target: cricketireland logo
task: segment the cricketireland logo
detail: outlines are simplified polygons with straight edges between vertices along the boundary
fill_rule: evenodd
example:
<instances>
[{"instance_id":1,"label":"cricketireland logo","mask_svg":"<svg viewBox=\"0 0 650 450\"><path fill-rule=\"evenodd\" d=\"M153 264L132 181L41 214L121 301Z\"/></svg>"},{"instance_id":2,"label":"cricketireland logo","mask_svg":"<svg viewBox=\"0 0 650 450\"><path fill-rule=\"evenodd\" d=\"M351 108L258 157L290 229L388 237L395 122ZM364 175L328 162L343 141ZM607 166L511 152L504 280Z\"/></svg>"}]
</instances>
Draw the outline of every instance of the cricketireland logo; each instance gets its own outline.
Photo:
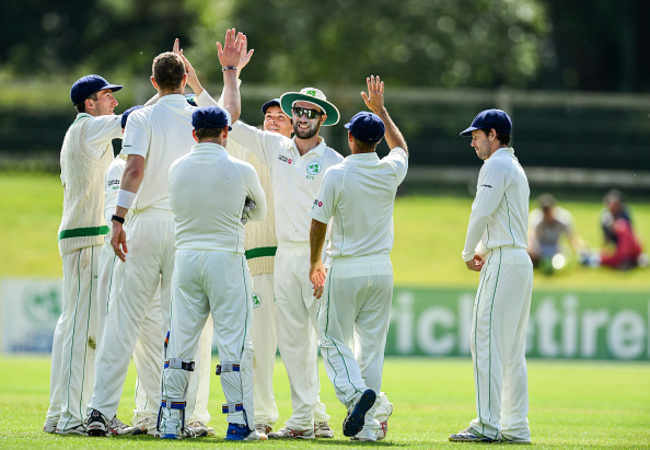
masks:
<instances>
[{"instance_id":1,"label":"cricketireland logo","mask_svg":"<svg viewBox=\"0 0 650 450\"><path fill-rule=\"evenodd\" d=\"M260 295L256 293L253 293L252 296L253 309L257 309L260 305L261 307L262 300Z\"/></svg>"},{"instance_id":2,"label":"cricketireland logo","mask_svg":"<svg viewBox=\"0 0 650 450\"><path fill-rule=\"evenodd\" d=\"M313 176L314 175L318 174L322 170L322 166L320 162L318 161L312 161L307 165L306 170L308 174Z\"/></svg>"}]
</instances>

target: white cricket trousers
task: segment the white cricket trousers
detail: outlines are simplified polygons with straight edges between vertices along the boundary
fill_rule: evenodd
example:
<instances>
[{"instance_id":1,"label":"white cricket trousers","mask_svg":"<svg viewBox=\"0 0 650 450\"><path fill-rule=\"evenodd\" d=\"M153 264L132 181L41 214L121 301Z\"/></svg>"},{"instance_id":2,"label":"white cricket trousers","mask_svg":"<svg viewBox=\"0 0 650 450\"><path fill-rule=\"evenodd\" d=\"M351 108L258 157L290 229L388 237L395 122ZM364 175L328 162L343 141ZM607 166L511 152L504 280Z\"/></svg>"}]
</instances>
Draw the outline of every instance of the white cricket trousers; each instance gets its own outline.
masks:
<instances>
[{"instance_id":1,"label":"white cricket trousers","mask_svg":"<svg viewBox=\"0 0 650 450\"><path fill-rule=\"evenodd\" d=\"M233 408L228 415L228 422L246 425L250 429L254 428L253 370L253 350L250 338L250 329L252 322L252 280L243 254L209 251L178 250L176 254L170 322L170 335L167 360L180 359L186 361L194 361L201 332L210 314L212 318L220 361L223 368L220 377L226 403L233 404ZM184 401L187 393L190 372L183 369L167 367L163 374L163 399L170 401ZM240 371L226 370L227 363L240 365ZM234 411L234 404L243 405L244 411Z\"/></svg>"},{"instance_id":2,"label":"white cricket trousers","mask_svg":"<svg viewBox=\"0 0 650 450\"><path fill-rule=\"evenodd\" d=\"M331 418L326 412L325 405L320 402L319 394L320 388L318 373L317 342L317 318L318 300L313 297L313 290L309 276L310 244L289 244L281 243L276 254L275 265L276 324L279 350L288 374L292 401L292 415L284 424L295 431L313 430L314 422L327 422Z\"/></svg>"},{"instance_id":3,"label":"white cricket trousers","mask_svg":"<svg viewBox=\"0 0 650 450\"><path fill-rule=\"evenodd\" d=\"M531 303L533 283L533 267L526 250L501 247L490 251L484 258L486 262L481 271L474 308L473 321L470 338L470 348L474 365L477 416L469 425L486 436L497 439L501 437L530 440L530 431L527 418L528 408L527 370L525 356L526 335Z\"/></svg>"},{"instance_id":4,"label":"white cricket trousers","mask_svg":"<svg viewBox=\"0 0 650 450\"><path fill-rule=\"evenodd\" d=\"M356 403L365 390L372 389L380 398L386 337L388 332L393 291L393 275L392 266L389 256L368 256L349 258L334 258L327 274L323 295L323 301L319 309L318 318L322 352L326 371L339 400L348 410ZM364 428L359 435L375 436L380 427L379 423L374 417L374 413L381 402L377 401L366 415Z\"/></svg>"},{"instance_id":5,"label":"white cricket trousers","mask_svg":"<svg viewBox=\"0 0 650 450\"><path fill-rule=\"evenodd\" d=\"M190 384L188 390L186 413L189 422L197 420L207 424L211 418L208 408L210 385L212 346L212 321L209 317L201 334L195 371L190 375ZM148 417L155 423L160 405L160 391L154 399L148 397L139 375L136 380L134 400L135 407L131 421L133 425ZM151 340L138 338L133 354L133 359L136 367L150 367L149 373L155 371L162 372L162 358L158 352L159 346L151 346ZM160 334L163 341L168 328L168 323L163 323L160 307L160 291L156 295L158 299L153 301L154 308L150 309L143 321L140 336Z\"/></svg>"},{"instance_id":6,"label":"white cricket trousers","mask_svg":"<svg viewBox=\"0 0 650 450\"><path fill-rule=\"evenodd\" d=\"M50 404L46 417L45 426L54 426L62 430L80 426L85 418L85 407L90 397L95 370L95 348L97 324L99 313L97 286L97 274L101 245L84 248L75 252L62 255L63 278L62 293L62 311L56 326L53 340L50 387Z\"/></svg>"},{"instance_id":7,"label":"white cricket trousers","mask_svg":"<svg viewBox=\"0 0 650 450\"><path fill-rule=\"evenodd\" d=\"M128 368L138 337L142 340L151 355L159 355L159 367L155 371L152 364L141 365L135 360L136 369L140 377L140 382L149 399L159 399L163 348L162 327L158 333L143 335L141 329L148 311L158 308L161 312L163 328L169 319L170 290L174 259L174 223L172 211L149 209L135 214L126 229L128 251L125 263L118 262L115 268L113 284L115 290L106 321L102 346L98 356L95 381L89 408L97 410L110 419L116 414ZM160 302L154 297L159 284L161 288Z\"/></svg>"},{"instance_id":8,"label":"white cricket trousers","mask_svg":"<svg viewBox=\"0 0 650 450\"><path fill-rule=\"evenodd\" d=\"M253 276L253 319L251 331L251 338L254 351L253 367L254 385L255 420L257 424L265 424L273 427L279 418L279 414L274 395L273 382L273 375L277 349L276 316L275 310L274 279L273 273L266 273Z\"/></svg>"}]
</instances>

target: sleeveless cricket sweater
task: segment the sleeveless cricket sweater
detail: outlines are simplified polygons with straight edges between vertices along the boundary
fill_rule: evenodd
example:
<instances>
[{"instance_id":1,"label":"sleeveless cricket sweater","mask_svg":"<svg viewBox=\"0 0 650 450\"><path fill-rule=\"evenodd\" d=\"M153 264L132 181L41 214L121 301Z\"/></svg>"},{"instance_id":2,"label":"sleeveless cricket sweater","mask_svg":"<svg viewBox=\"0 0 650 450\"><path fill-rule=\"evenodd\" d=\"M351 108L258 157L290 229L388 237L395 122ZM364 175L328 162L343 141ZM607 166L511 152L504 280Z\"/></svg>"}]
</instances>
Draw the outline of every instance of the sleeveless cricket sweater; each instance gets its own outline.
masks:
<instances>
[{"instance_id":1,"label":"sleeveless cricket sweater","mask_svg":"<svg viewBox=\"0 0 650 450\"><path fill-rule=\"evenodd\" d=\"M104 236L109 230L104 218L104 200L103 177L114 158L111 139L107 140L105 152L101 158L97 158L90 153L85 144L86 130L93 116L87 115L80 115L70 127L65 136L60 155L61 177L64 190L63 213L58 235L58 247L61 255L71 253L86 247L103 244Z\"/></svg>"},{"instance_id":2,"label":"sleeveless cricket sweater","mask_svg":"<svg viewBox=\"0 0 650 450\"><path fill-rule=\"evenodd\" d=\"M256 275L274 272L274 261L277 248L277 239L275 229L275 217L273 193L270 174L267 166L247 149L233 141L227 143L227 149L230 154L237 158L250 163L256 171L261 185L265 192L267 201L267 218L262 221L248 221L245 226L245 254L251 275Z\"/></svg>"}]
</instances>

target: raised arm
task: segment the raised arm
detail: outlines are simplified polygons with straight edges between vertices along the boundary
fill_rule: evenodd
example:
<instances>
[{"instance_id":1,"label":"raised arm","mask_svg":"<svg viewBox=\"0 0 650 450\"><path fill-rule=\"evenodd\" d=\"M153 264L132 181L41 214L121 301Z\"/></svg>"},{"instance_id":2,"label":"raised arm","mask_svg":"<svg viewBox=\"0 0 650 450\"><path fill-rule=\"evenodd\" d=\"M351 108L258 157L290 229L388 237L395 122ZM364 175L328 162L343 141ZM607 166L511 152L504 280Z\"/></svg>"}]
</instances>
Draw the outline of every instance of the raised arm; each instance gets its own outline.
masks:
<instances>
[{"instance_id":1,"label":"raised arm","mask_svg":"<svg viewBox=\"0 0 650 450\"><path fill-rule=\"evenodd\" d=\"M241 111L241 98L237 80L238 80L239 67L243 58L247 56L247 42L246 37L243 33L239 33L233 28L226 31L223 47L220 41L216 43L218 52L218 56L222 69L224 81L223 98L223 106L230 114L233 123L239 119Z\"/></svg>"},{"instance_id":2,"label":"raised arm","mask_svg":"<svg viewBox=\"0 0 650 450\"><path fill-rule=\"evenodd\" d=\"M379 76L372 75L366 79L368 89L368 93L362 92L360 93L367 107L375 114L381 118L385 126L385 139L390 149L399 147L405 150L408 156L408 149L404 137L389 115L384 105L384 82L380 80Z\"/></svg>"}]
</instances>

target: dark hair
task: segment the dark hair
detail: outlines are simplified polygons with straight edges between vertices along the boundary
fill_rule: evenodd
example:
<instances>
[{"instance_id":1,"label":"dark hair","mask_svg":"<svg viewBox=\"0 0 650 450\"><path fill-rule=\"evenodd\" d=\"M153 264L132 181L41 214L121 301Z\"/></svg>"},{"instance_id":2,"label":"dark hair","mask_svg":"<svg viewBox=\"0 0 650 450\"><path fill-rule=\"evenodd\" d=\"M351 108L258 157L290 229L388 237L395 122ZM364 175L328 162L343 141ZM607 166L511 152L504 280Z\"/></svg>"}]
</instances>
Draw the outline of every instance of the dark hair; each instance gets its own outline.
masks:
<instances>
[{"instance_id":1,"label":"dark hair","mask_svg":"<svg viewBox=\"0 0 650 450\"><path fill-rule=\"evenodd\" d=\"M223 132L225 127L214 128L208 127L204 127L195 130L197 139L200 140L211 138L217 138L221 136Z\"/></svg>"},{"instance_id":2,"label":"dark hair","mask_svg":"<svg viewBox=\"0 0 650 450\"><path fill-rule=\"evenodd\" d=\"M152 68L152 73L155 81L159 88L164 91L171 91L179 88L186 72L184 63L180 56L171 52L164 52L156 57L153 61Z\"/></svg>"},{"instance_id":3,"label":"dark hair","mask_svg":"<svg viewBox=\"0 0 650 450\"><path fill-rule=\"evenodd\" d=\"M495 129L497 141L498 139L502 145L508 146L510 143L511 138L511 134L501 131L499 131ZM484 128L486 129L481 129L485 134L487 137L492 129L493 128Z\"/></svg>"},{"instance_id":4,"label":"dark hair","mask_svg":"<svg viewBox=\"0 0 650 450\"><path fill-rule=\"evenodd\" d=\"M378 144L378 142L370 142L362 141L352 135L352 137L358 149L364 152L370 151L374 151L376 147Z\"/></svg>"},{"instance_id":5,"label":"dark hair","mask_svg":"<svg viewBox=\"0 0 650 450\"><path fill-rule=\"evenodd\" d=\"M76 105L75 106L75 107L79 113L83 113L86 112L85 100L88 99L92 99L92 100L97 102L98 98L97 92L94 92L82 101Z\"/></svg>"}]
</instances>

